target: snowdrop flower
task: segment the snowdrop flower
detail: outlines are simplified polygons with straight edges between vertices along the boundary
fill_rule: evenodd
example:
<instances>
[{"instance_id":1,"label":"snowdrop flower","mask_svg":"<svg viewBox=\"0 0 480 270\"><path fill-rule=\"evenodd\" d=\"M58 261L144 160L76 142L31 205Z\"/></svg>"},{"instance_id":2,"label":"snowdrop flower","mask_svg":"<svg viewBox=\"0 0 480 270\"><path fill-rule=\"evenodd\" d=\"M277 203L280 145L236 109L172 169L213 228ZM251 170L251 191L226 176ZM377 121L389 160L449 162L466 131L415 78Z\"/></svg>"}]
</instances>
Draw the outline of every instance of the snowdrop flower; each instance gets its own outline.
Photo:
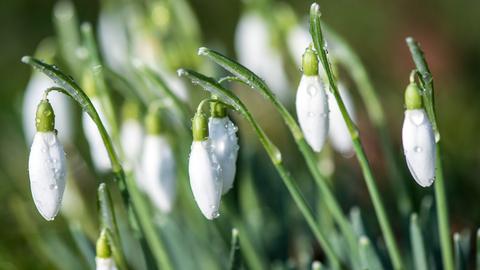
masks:
<instances>
[{"instance_id":1,"label":"snowdrop flower","mask_svg":"<svg viewBox=\"0 0 480 270\"><path fill-rule=\"evenodd\" d=\"M176 196L176 168L175 159L171 145L163 131L161 120L156 111L150 111L146 117L146 130L147 134L144 143L142 161L142 176L141 184L146 192L157 208L164 213L170 213Z\"/></svg>"},{"instance_id":2,"label":"snowdrop flower","mask_svg":"<svg viewBox=\"0 0 480 270\"><path fill-rule=\"evenodd\" d=\"M212 153L212 143L208 136L208 125L206 117L203 113L197 112L194 117L192 125L193 133L193 140L189 160L189 175L191 188L196 202L204 216L210 220L217 218L219 215L219 209L223 183L220 177L220 166Z\"/></svg>"},{"instance_id":3,"label":"snowdrop flower","mask_svg":"<svg viewBox=\"0 0 480 270\"><path fill-rule=\"evenodd\" d=\"M120 132L120 137L126 160L129 166L133 167L137 164L142 148L143 142L143 138L144 134L142 125L138 119L140 115L138 103L126 101L123 107L123 121Z\"/></svg>"},{"instance_id":4,"label":"snowdrop flower","mask_svg":"<svg viewBox=\"0 0 480 270\"><path fill-rule=\"evenodd\" d=\"M111 248L108 237L107 236L106 229L103 229L97 241L96 246L96 255L95 259L96 265L96 270L115 270L117 269L112 254Z\"/></svg>"},{"instance_id":5,"label":"snowdrop flower","mask_svg":"<svg viewBox=\"0 0 480 270\"><path fill-rule=\"evenodd\" d=\"M328 133L329 124L328 120L329 118L328 114L329 112L327 98L323 83L318 74L318 62L316 54L311 48L307 48L303 56L303 74L298 89L296 97L296 108L298 120L306 140L315 152L319 152L322 148Z\"/></svg>"},{"instance_id":6,"label":"snowdrop flower","mask_svg":"<svg viewBox=\"0 0 480 270\"><path fill-rule=\"evenodd\" d=\"M405 92L405 99L406 109L402 132L402 139L404 152L409 170L415 181L422 187L428 187L435 181L435 139L432 125L422 105L422 99L418 86L414 82L409 84Z\"/></svg>"},{"instance_id":7,"label":"snowdrop flower","mask_svg":"<svg viewBox=\"0 0 480 270\"><path fill-rule=\"evenodd\" d=\"M223 182L222 194L227 193L233 186L236 168L236 162L239 148L236 133L238 129L228 117L226 113L226 107L217 102L213 102L211 110L213 115L209 119L208 125L209 127L209 134L212 146L213 153L220 166L221 171L220 176Z\"/></svg>"},{"instance_id":8,"label":"snowdrop flower","mask_svg":"<svg viewBox=\"0 0 480 270\"><path fill-rule=\"evenodd\" d=\"M89 145L91 157L94 165L97 170L103 172L108 171L111 167L111 165L108 153L104 144L100 133L95 123L89 116L86 112L83 112L82 119L82 124L84 133ZM91 101L99 116L101 121L105 126L108 133L109 131L109 127L107 119L104 113L101 105L100 98L96 92L95 85L93 80L93 76L90 72L86 72L83 79L83 87L89 96Z\"/></svg>"},{"instance_id":9,"label":"snowdrop flower","mask_svg":"<svg viewBox=\"0 0 480 270\"><path fill-rule=\"evenodd\" d=\"M54 82L51 79L39 72L34 71L26 88L24 96L22 112L23 114L23 125L26 139L28 144L31 143L36 132L34 120L31 116L35 114L36 107L39 99L41 100L45 89L55 86ZM61 141L65 143L71 142L73 133L71 103L68 97L60 93L52 92L48 94L53 98L51 103L53 108L57 112L56 125L62 132L58 135Z\"/></svg>"},{"instance_id":10,"label":"snowdrop flower","mask_svg":"<svg viewBox=\"0 0 480 270\"><path fill-rule=\"evenodd\" d=\"M329 91L327 91L328 101L328 105L330 110L329 119L329 138L332 145L335 150L345 156L349 156L353 154L353 146L349 130L342 115L335 98L333 94ZM348 113L354 122L356 118L354 104L351 97L349 92L343 84L340 81L338 84L338 90L341 97Z\"/></svg>"},{"instance_id":11,"label":"snowdrop flower","mask_svg":"<svg viewBox=\"0 0 480 270\"><path fill-rule=\"evenodd\" d=\"M56 130L54 129L55 121L55 117L53 109L50 103L47 99L43 99L39 104L37 109L35 121L37 130L32 143L29 159L29 176L32 195L35 204L42 217L49 221L54 219L60 208L61 203L65 187L66 171L66 162L63 147L57 137Z\"/></svg>"},{"instance_id":12,"label":"snowdrop flower","mask_svg":"<svg viewBox=\"0 0 480 270\"><path fill-rule=\"evenodd\" d=\"M282 100L286 100L289 96L288 87L288 83L286 73L283 67L283 62L281 54L278 50L271 45L271 36L267 23L258 12L248 12L242 16L238 24L235 35L235 46L238 56L239 62L247 67L262 77L272 89Z\"/></svg>"}]
</instances>

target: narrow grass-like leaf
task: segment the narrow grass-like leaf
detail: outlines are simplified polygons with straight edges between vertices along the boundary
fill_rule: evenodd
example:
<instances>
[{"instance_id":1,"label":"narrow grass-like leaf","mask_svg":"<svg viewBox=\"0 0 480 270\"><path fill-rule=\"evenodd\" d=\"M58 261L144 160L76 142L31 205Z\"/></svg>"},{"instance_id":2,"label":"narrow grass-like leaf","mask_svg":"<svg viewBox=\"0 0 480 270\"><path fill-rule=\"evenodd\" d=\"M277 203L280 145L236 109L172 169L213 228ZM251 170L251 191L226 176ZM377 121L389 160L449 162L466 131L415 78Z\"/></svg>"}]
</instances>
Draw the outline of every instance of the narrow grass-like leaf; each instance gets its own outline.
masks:
<instances>
[{"instance_id":1,"label":"narrow grass-like leaf","mask_svg":"<svg viewBox=\"0 0 480 270\"><path fill-rule=\"evenodd\" d=\"M82 230L80 224L76 223L75 225L71 223L69 226L70 232L78 249L82 255L91 270L95 268L95 253L94 248L91 244Z\"/></svg>"},{"instance_id":2,"label":"narrow grass-like leaf","mask_svg":"<svg viewBox=\"0 0 480 270\"><path fill-rule=\"evenodd\" d=\"M454 233L453 239L454 239L455 261L455 269L458 270L464 270L468 269L468 261L469 257L468 254L470 250L470 235L468 232L464 234L456 233Z\"/></svg>"},{"instance_id":3,"label":"narrow grass-like leaf","mask_svg":"<svg viewBox=\"0 0 480 270\"><path fill-rule=\"evenodd\" d=\"M239 233L238 229L234 228L232 230L232 234L230 250L229 269L231 270L235 270L242 269L242 260L240 250L239 237Z\"/></svg>"},{"instance_id":4,"label":"narrow grass-like leaf","mask_svg":"<svg viewBox=\"0 0 480 270\"><path fill-rule=\"evenodd\" d=\"M418 217L416 213L411 215L410 222L410 238L412 249L412 254L414 262L415 269L420 270L427 270L428 268L426 253L424 243L421 227L419 226Z\"/></svg>"},{"instance_id":5,"label":"narrow grass-like leaf","mask_svg":"<svg viewBox=\"0 0 480 270\"><path fill-rule=\"evenodd\" d=\"M350 218L352 225L353 229L359 238L360 237L363 235L365 235L365 232L364 225L362 220L361 211L360 209L357 205L350 210Z\"/></svg>"},{"instance_id":6,"label":"narrow grass-like leaf","mask_svg":"<svg viewBox=\"0 0 480 270\"><path fill-rule=\"evenodd\" d=\"M383 269L383 267L374 248L371 244L369 239L365 236L361 236L359 240L360 257L361 265L361 269L375 270L379 270Z\"/></svg>"},{"instance_id":7,"label":"narrow grass-like leaf","mask_svg":"<svg viewBox=\"0 0 480 270\"><path fill-rule=\"evenodd\" d=\"M475 240L476 248L476 259L475 257L476 263L476 270L480 270L480 228L478 228L476 234L476 242Z\"/></svg>"}]
</instances>

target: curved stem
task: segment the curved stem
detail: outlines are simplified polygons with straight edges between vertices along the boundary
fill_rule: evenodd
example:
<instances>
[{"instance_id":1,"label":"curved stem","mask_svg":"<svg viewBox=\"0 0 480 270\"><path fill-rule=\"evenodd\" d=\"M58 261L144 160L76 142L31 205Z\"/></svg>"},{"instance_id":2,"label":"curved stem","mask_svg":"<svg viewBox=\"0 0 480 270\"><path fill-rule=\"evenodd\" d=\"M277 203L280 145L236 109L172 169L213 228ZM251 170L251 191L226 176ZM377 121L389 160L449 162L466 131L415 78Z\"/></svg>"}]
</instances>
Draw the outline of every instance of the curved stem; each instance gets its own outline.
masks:
<instances>
[{"instance_id":1,"label":"curved stem","mask_svg":"<svg viewBox=\"0 0 480 270\"><path fill-rule=\"evenodd\" d=\"M443 168L441 157L440 134L436 120L434 98L434 93L433 78L425 58L423 52L417 42L409 36L406 41L419 74L421 75L419 79L420 79L424 94L422 95L425 107L435 133L436 141L436 167L435 171L436 177L435 184L435 199L437 206L437 217L439 228L439 236L440 240L443 264L445 270L454 270L454 264L449 222L448 206L445 191Z\"/></svg>"},{"instance_id":2,"label":"curved stem","mask_svg":"<svg viewBox=\"0 0 480 270\"><path fill-rule=\"evenodd\" d=\"M393 232L391 225L387 217L381 197L375 182L375 179L364 150L360 139L358 130L347 111L337 87L337 83L332 70L327 54L327 50L323 37L320 18L321 16L320 7L317 3L313 3L310 10L310 30L315 47L319 55L320 60L327 75L330 87L350 133L357 158L360 164L375 211L382 231L394 269L403 269L403 265L400 254Z\"/></svg>"},{"instance_id":3,"label":"curved stem","mask_svg":"<svg viewBox=\"0 0 480 270\"><path fill-rule=\"evenodd\" d=\"M114 149L112 141L91 101L88 97L72 78L66 75L57 68L29 56L24 56L21 61L30 65L42 72L49 77L56 83L62 87L64 91L59 91L73 98L92 119L98 128L112 164L112 169L120 191L122 194L122 198L126 208L128 209L131 203L133 207L135 216L141 225L142 231L146 238L155 256L158 266L164 269L172 269L171 263L166 253L165 248L157 232L153 223L145 201L141 196L133 180L126 178L120 161Z\"/></svg>"},{"instance_id":4,"label":"curved stem","mask_svg":"<svg viewBox=\"0 0 480 270\"><path fill-rule=\"evenodd\" d=\"M178 71L179 75L188 77L193 83L202 86L204 89L213 93L224 99L224 102L231 105L244 117L254 130L280 176L297 206L298 207L317 240L323 249L333 268L340 269L340 263L330 244L318 226L313 213L297 185L295 180L291 176L291 175L284 166L282 162L281 152L278 149L271 141L240 99L231 92L225 89L213 79L193 71L182 69Z\"/></svg>"},{"instance_id":5,"label":"curved stem","mask_svg":"<svg viewBox=\"0 0 480 270\"><path fill-rule=\"evenodd\" d=\"M348 219L344 214L331 189L326 179L320 172L316 162L316 155L307 143L299 126L287 109L278 99L262 79L242 65L227 57L207 48L199 48L199 54L206 56L233 74L240 79L242 83L246 84L250 87L259 90L264 97L273 104L275 108L280 114L292 134L297 145L300 150L315 181L320 189L322 197L328 209L339 226L342 233L347 240L352 254L352 264L355 265L358 260L358 243Z\"/></svg>"}]
</instances>

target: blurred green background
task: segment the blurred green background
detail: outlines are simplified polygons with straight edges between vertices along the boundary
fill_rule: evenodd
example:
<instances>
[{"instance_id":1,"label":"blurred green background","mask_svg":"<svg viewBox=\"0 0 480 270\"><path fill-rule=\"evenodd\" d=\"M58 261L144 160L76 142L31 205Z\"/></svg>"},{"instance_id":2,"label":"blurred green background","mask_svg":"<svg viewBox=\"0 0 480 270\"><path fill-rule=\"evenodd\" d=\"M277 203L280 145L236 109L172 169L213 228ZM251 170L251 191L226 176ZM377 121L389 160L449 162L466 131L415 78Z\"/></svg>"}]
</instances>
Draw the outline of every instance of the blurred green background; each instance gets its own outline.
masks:
<instances>
[{"instance_id":1,"label":"blurred green background","mask_svg":"<svg viewBox=\"0 0 480 270\"><path fill-rule=\"evenodd\" d=\"M452 1L444 0L412 1L343 0L339 1L320 1L324 20L351 44L363 61L386 110L390 132L401 168L408 174L403 158L400 135L403 118L403 91L408 82L408 75L413 66L409 53L404 41L406 36L413 36L421 43L434 75L439 122L444 148L444 164L452 230L457 231L467 228L474 230L480 223L480 209L477 205L480 192L480 146L478 142L480 131L480 33L479 29L480 1ZM36 46L43 38L55 34L52 22L52 11L55 0L2 0L0 4L0 111L0 226L0 269L47 269L49 265L37 264L39 254L34 252L22 228L12 213L18 198L34 208L30 195L27 171L28 148L23 137L21 121L21 105L23 92L31 74L31 68L20 63L21 56L33 54ZM242 10L242 1L224 0L191 0L191 5L199 20L205 44L220 44L227 54L234 55L233 40L235 27ZM379 149L378 136L370 124L356 93L355 94L361 135L391 216L395 213L391 186L387 179L381 150ZM342 205L347 209L356 204L366 209L372 208L358 167L354 159L340 161L339 169L348 166L354 168L350 174L339 173L335 179L339 183L337 191ZM80 20L96 23L99 7L98 0L74 1ZM418 209L422 196L432 193L433 189L420 189L409 176L404 178L414 199L414 209ZM306 15L311 1L292 1L284 1L291 4L299 16ZM364 211L367 222L379 236L378 229L372 211ZM44 224L39 215L27 217L23 222L35 219L32 224ZM293 164L302 159L295 159L289 163Z\"/></svg>"}]
</instances>

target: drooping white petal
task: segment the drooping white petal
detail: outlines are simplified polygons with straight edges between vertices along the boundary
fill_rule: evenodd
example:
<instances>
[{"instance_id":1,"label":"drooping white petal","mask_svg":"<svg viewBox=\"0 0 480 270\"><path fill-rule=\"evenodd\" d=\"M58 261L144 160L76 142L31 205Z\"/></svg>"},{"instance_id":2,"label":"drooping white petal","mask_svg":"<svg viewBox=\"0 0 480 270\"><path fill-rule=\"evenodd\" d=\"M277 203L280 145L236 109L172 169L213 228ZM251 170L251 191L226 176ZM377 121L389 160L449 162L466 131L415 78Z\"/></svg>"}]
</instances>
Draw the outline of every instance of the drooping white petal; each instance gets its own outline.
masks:
<instances>
[{"instance_id":1,"label":"drooping white petal","mask_svg":"<svg viewBox=\"0 0 480 270\"><path fill-rule=\"evenodd\" d=\"M122 123L121 132L120 131L121 142L124 152L126 159L128 162L129 166L133 167L138 161L143 144L143 134L144 136L143 128L140 122L134 119L128 119Z\"/></svg>"},{"instance_id":2,"label":"drooping white petal","mask_svg":"<svg viewBox=\"0 0 480 270\"><path fill-rule=\"evenodd\" d=\"M169 142L164 136L158 135L146 135L145 140L142 161L142 181L145 191L154 203L162 212L167 213L171 211L176 195L176 171L175 160L173 152Z\"/></svg>"},{"instance_id":3,"label":"drooping white petal","mask_svg":"<svg viewBox=\"0 0 480 270\"><path fill-rule=\"evenodd\" d=\"M49 78L41 73L35 71L32 75L25 91L22 110L23 116L23 125L26 139L28 144L31 144L36 131L35 124L35 115L38 103L42 99L44 92L47 88L55 86L54 82ZM60 93L54 91L49 94L51 104L55 112L55 122L56 128L60 131L59 136L60 140L65 143L68 143L72 141L73 130L71 104L70 98Z\"/></svg>"},{"instance_id":4,"label":"drooping white petal","mask_svg":"<svg viewBox=\"0 0 480 270\"><path fill-rule=\"evenodd\" d=\"M208 140L204 141L194 141L191 147L191 151L189 159L189 175L191 188L196 202L202 213L207 219L211 220L219 216L219 209L222 190L222 182L219 176L220 170L220 166L214 160L214 158L211 152L211 142Z\"/></svg>"},{"instance_id":5,"label":"drooping white petal","mask_svg":"<svg viewBox=\"0 0 480 270\"><path fill-rule=\"evenodd\" d=\"M348 130L347 126L343 117L333 94L329 91L327 91L329 108L330 109L329 122L329 137L332 145L334 149L343 155L348 156L353 155L353 146L350 134ZM343 84L339 83L338 88L339 92L348 113L354 122L356 121L356 116L354 104L352 99L348 91Z\"/></svg>"},{"instance_id":6,"label":"drooping white petal","mask_svg":"<svg viewBox=\"0 0 480 270\"><path fill-rule=\"evenodd\" d=\"M95 258L96 266L96 270L117 270L117 268L116 266L113 258L101 258L97 257Z\"/></svg>"},{"instance_id":7,"label":"drooping white petal","mask_svg":"<svg viewBox=\"0 0 480 270\"><path fill-rule=\"evenodd\" d=\"M108 153L96 125L85 111L82 116L82 123L85 136L89 144L90 152L93 163L96 169L103 172L109 170L111 167L110 159L109 158ZM107 120L101 108L100 100L96 97L92 97L91 101L93 105L97 111L101 120L108 132L109 128Z\"/></svg>"},{"instance_id":8,"label":"drooping white petal","mask_svg":"<svg viewBox=\"0 0 480 270\"><path fill-rule=\"evenodd\" d=\"M305 50L310 44L312 42L310 34L307 26L301 25L295 25L289 32L287 38L287 45L292 58L293 58L298 68L301 68L302 56L304 54Z\"/></svg>"},{"instance_id":9,"label":"drooping white petal","mask_svg":"<svg viewBox=\"0 0 480 270\"><path fill-rule=\"evenodd\" d=\"M307 76L303 75L299 85L296 97L296 108L298 120L306 140L315 152L319 152L323 146L329 129L328 116L328 111L329 113L327 98L323 84L318 76Z\"/></svg>"},{"instance_id":10,"label":"drooping white petal","mask_svg":"<svg viewBox=\"0 0 480 270\"><path fill-rule=\"evenodd\" d=\"M408 167L413 177L418 184L423 187L427 187L431 185L435 179L435 138L431 123L424 109L405 110L405 117L402 132L402 139L404 152Z\"/></svg>"},{"instance_id":11,"label":"drooping white petal","mask_svg":"<svg viewBox=\"0 0 480 270\"><path fill-rule=\"evenodd\" d=\"M65 189L66 165L65 154L62 145L54 132L37 132L34 137L29 158L29 176L32 195L36 206L41 215L47 220L53 220L59 211L63 195Z\"/></svg>"},{"instance_id":12,"label":"drooping white petal","mask_svg":"<svg viewBox=\"0 0 480 270\"><path fill-rule=\"evenodd\" d=\"M289 99L289 85L287 79L286 73L283 67L283 60L280 52L272 46L271 35L267 24L261 16L255 12L249 12L241 17L235 33L235 48L238 56L239 62L263 78L276 94L283 100Z\"/></svg>"},{"instance_id":13,"label":"drooping white petal","mask_svg":"<svg viewBox=\"0 0 480 270\"><path fill-rule=\"evenodd\" d=\"M227 116L222 118L215 118L213 117L209 119L209 134L212 145L212 151L215 156L220 166L221 170L220 176L223 182L222 194L224 194L232 188L235 176L237 155L239 147L238 144L238 139L236 135L237 127L230 120Z\"/></svg>"}]
</instances>

